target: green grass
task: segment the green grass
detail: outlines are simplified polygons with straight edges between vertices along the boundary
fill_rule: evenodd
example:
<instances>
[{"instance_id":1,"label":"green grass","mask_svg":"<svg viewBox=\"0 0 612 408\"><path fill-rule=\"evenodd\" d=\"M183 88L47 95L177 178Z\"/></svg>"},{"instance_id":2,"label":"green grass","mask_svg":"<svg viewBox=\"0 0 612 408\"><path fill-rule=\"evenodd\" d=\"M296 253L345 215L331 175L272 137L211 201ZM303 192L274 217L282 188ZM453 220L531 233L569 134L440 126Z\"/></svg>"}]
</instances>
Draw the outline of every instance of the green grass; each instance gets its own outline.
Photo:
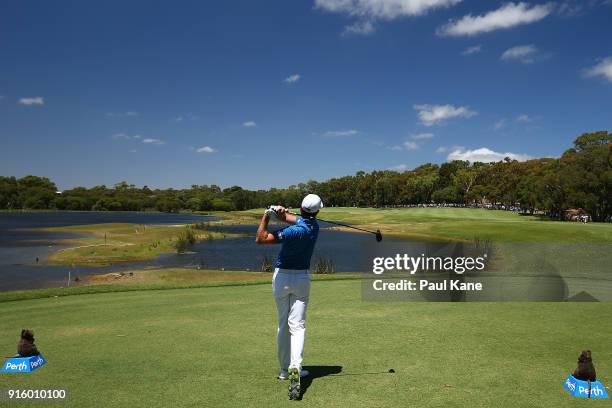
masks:
<instances>
[{"instance_id":1,"label":"green grass","mask_svg":"<svg viewBox=\"0 0 612 408\"><path fill-rule=\"evenodd\" d=\"M92 275L81 283L68 287L48 288L14 291L0 292L0 303L6 302L78 295L117 292L126 292L152 290L166 290L208 287L239 286L269 284L273 274L264 272L227 271L209 270L200 270L188 268L162 268L156 269L134 270L132 277L127 270L120 279L115 279L109 276L116 274ZM311 275L311 280L337 280L360 279L362 274L348 273L332 274Z\"/></svg>"},{"instance_id":2,"label":"green grass","mask_svg":"<svg viewBox=\"0 0 612 408\"><path fill-rule=\"evenodd\" d=\"M320 214L321 218L352 224L363 228L380 229L384 235L422 240L471 241L475 239L502 242L563 242L588 243L592 242L607 243L612 242L612 224L563 222L548 221L535 217L521 216L513 212L476 209L443 208L376 209L368 208L324 208ZM121 262L131 262L149 260L162 253L175 251L176 239L182 229L175 226L149 226L133 224L95 224L52 228L46 230L87 234L82 237L64 241L72 247L55 252L48 258L49 263L84 265L106 265ZM214 214L224 217L223 222L210 222L210 225L248 223L257 222L263 210L246 211ZM199 239L211 239L222 238L229 234L196 229Z\"/></svg>"},{"instance_id":3,"label":"green grass","mask_svg":"<svg viewBox=\"0 0 612 408\"><path fill-rule=\"evenodd\" d=\"M163 225L146 225L126 223L106 223L98 224L45 228L45 231L77 233L84 236L63 241L71 247L54 252L48 259L49 263L98 266L121 262L131 262L142 261L155 258L158 254L176 251L175 245L180 234L185 228L181 226ZM208 239L223 238L225 234L212 231L194 230L198 239Z\"/></svg>"},{"instance_id":4,"label":"green grass","mask_svg":"<svg viewBox=\"0 0 612 408\"><path fill-rule=\"evenodd\" d=\"M612 373L611 326L605 323L612 310L612 304L512 303L425 303L361 301L360 281L313 281L307 331L305 362L307 366L341 366L341 375L314 378L299 406L326 407L370 407L393 406L444 407L538 407L609 406L609 401L574 400L562 387L563 380L574 367L580 349L591 348L600 380L609 387ZM87 407L213 407L220 406L253 407L287 406L286 383L276 380L275 335L275 309L269 285L256 285L173 290L106 293L0 303L0 349L5 355L14 351L21 327L34 328L38 344L49 364L32 374L1 374L1 388L66 388L70 399L50 406ZM386 373L392 367L396 374Z\"/></svg>"},{"instance_id":5,"label":"green grass","mask_svg":"<svg viewBox=\"0 0 612 408\"><path fill-rule=\"evenodd\" d=\"M391 209L356 208L325 208L319 214L320 218L347 223L365 228L379 229L386 235L397 236L428 240L465 240L470 241L474 239L514 242L612 242L612 224L564 222L551 221L531 216L522 216L510 211L463 208L413 208ZM249 214L254 217L263 213L262 209L236 213L241 215Z\"/></svg>"}]
</instances>

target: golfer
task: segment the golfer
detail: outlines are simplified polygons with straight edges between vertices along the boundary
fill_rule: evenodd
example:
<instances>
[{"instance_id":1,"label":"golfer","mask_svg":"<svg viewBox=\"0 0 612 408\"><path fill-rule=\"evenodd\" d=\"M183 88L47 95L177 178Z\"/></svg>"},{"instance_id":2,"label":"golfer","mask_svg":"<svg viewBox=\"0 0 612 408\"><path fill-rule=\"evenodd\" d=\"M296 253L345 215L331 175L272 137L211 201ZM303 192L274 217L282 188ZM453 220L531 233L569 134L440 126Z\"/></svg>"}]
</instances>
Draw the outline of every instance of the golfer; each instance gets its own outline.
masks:
<instances>
[{"instance_id":1,"label":"golfer","mask_svg":"<svg viewBox=\"0 0 612 408\"><path fill-rule=\"evenodd\" d=\"M308 194L303 200L301 206L301 216L296 216L289 213L286 208L279 206L273 206L267 209L261 220L257 233L256 242L260 244L282 243L282 247L274 265L275 269L272 282L273 292L277 308L278 320L277 342L280 371L278 378L283 380L288 378L299 383L299 378L307 376L308 372L302 369L306 312L309 298L310 286L310 280L309 271L311 258L319 232L319 228L316 217L323 204L319 196L314 194ZM288 223L292 225L272 233L268 232L268 223L271 217Z\"/></svg>"}]
</instances>

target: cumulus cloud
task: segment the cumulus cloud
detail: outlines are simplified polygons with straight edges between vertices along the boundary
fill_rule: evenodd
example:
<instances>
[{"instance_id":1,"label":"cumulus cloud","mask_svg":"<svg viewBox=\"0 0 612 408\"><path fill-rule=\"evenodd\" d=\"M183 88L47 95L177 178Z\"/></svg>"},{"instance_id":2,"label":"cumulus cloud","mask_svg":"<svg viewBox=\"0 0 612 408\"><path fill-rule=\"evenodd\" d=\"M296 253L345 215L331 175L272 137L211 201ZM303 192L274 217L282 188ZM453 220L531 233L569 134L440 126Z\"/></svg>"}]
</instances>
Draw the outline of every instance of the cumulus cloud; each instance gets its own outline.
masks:
<instances>
[{"instance_id":1,"label":"cumulus cloud","mask_svg":"<svg viewBox=\"0 0 612 408\"><path fill-rule=\"evenodd\" d=\"M353 136L359 133L359 131L357 130L352 129L350 130L346 130L328 131L324 133L324 136L329 137L336 137Z\"/></svg>"},{"instance_id":2,"label":"cumulus cloud","mask_svg":"<svg viewBox=\"0 0 612 408\"><path fill-rule=\"evenodd\" d=\"M198 153L212 153L217 152L217 150L209 146L205 146L201 147L194 150Z\"/></svg>"},{"instance_id":3,"label":"cumulus cloud","mask_svg":"<svg viewBox=\"0 0 612 408\"><path fill-rule=\"evenodd\" d=\"M126 111L128 112L118 113L111 113L113 112L106 113L106 116L111 117L115 117L119 118L126 117L134 117L139 116L139 113L134 111Z\"/></svg>"},{"instance_id":4,"label":"cumulus cloud","mask_svg":"<svg viewBox=\"0 0 612 408\"><path fill-rule=\"evenodd\" d=\"M435 105L424 104L420 105L414 105L413 108L417 111L420 122L426 126L430 126L442 123L451 118L469 118L478 114L478 112L470 110L469 107L465 106L456 107L452 105Z\"/></svg>"},{"instance_id":5,"label":"cumulus cloud","mask_svg":"<svg viewBox=\"0 0 612 408\"><path fill-rule=\"evenodd\" d=\"M255 127L257 126L256 122L252 121L247 121L242 124L243 127L251 128L249 127Z\"/></svg>"},{"instance_id":6,"label":"cumulus cloud","mask_svg":"<svg viewBox=\"0 0 612 408\"><path fill-rule=\"evenodd\" d=\"M611 83L612 83L612 57L607 57L594 66L584 71L584 75L589 78L592 77L601 77Z\"/></svg>"},{"instance_id":7,"label":"cumulus cloud","mask_svg":"<svg viewBox=\"0 0 612 408\"><path fill-rule=\"evenodd\" d=\"M19 99L18 103L20 104L27 105L44 105L44 98L39 96L37 97L27 97Z\"/></svg>"},{"instance_id":8,"label":"cumulus cloud","mask_svg":"<svg viewBox=\"0 0 612 408\"><path fill-rule=\"evenodd\" d=\"M434 134L432 133L420 133L418 134L414 134L409 137L414 140L423 140L430 139L434 137Z\"/></svg>"},{"instance_id":9,"label":"cumulus cloud","mask_svg":"<svg viewBox=\"0 0 612 408\"><path fill-rule=\"evenodd\" d=\"M293 74L283 80L286 83L290 84L298 82L301 78L301 75L299 74Z\"/></svg>"},{"instance_id":10,"label":"cumulus cloud","mask_svg":"<svg viewBox=\"0 0 612 408\"><path fill-rule=\"evenodd\" d=\"M344 14L363 18L391 20L399 17L423 15L434 9L450 7L461 2L463 0L315 0L315 7L325 11Z\"/></svg>"},{"instance_id":11,"label":"cumulus cloud","mask_svg":"<svg viewBox=\"0 0 612 408\"><path fill-rule=\"evenodd\" d=\"M370 21L358 21L344 27L342 34L344 36L368 35L373 34L376 30L374 24Z\"/></svg>"},{"instance_id":12,"label":"cumulus cloud","mask_svg":"<svg viewBox=\"0 0 612 408\"><path fill-rule=\"evenodd\" d=\"M151 138L146 138L142 140L142 143L146 144L161 145L165 144L165 142L159 139Z\"/></svg>"},{"instance_id":13,"label":"cumulus cloud","mask_svg":"<svg viewBox=\"0 0 612 408\"><path fill-rule=\"evenodd\" d=\"M470 36L502 29L508 29L516 26L533 23L542 20L552 12L554 7L552 3L531 6L527 3L522 2L518 3L510 2L503 5L499 8L482 15L473 16L471 13L458 20L452 20L447 24L438 28L437 34L443 36Z\"/></svg>"},{"instance_id":14,"label":"cumulus cloud","mask_svg":"<svg viewBox=\"0 0 612 408\"><path fill-rule=\"evenodd\" d=\"M447 156L447 160L451 161L454 160L466 160L470 162L483 162L485 163L502 161L507 157L513 160L524 161L531 159L532 157L528 155L509 152L502 153L494 151L485 147L473 150L457 149L451 151Z\"/></svg>"},{"instance_id":15,"label":"cumulus cloud","mask_svg":"<svg viewBox=\"0 0 612 408\"><path fill-rule=\"evenodd\" d=\"M525 64L533 63L534 62L538 52L538 48L531 44L529 45L523 45L512 47L508 49L501 55L500 59L504 61L519 61Z\"/></svg>"},{"instance_id":16,"label":"cumulus cloud","mask_svg":"<svg viewBox=\"0 0 612 408\"><path fill-rule=\"evenodd\" d=\"M474 54L478 53L482 51L482 47L479 43L478 45L471 46L465 49L461 54L465 56Z\"/></svg>"}]
</instances>

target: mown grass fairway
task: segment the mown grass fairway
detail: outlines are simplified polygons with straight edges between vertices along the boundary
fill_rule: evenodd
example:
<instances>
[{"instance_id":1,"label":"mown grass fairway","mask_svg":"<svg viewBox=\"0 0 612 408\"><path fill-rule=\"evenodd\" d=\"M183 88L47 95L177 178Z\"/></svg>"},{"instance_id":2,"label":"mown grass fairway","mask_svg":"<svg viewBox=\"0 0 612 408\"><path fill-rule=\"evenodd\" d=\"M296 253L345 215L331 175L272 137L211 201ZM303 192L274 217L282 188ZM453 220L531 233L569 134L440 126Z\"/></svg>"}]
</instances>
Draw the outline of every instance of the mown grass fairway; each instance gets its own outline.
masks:
<instances>
[{"instance_id":1,"label":"mown grass fairway","mask_svg":"<svg viewBox=\"0 0 612 408\"><path fill-rule=\"evenodd\" d=\"M201 407L230 406L268 407L294 405L320 407L370 406L467 407L536 407L607 406L609 401L577 401L562 388L564 378L574 367L580 349L591 348L600 380L609 387L612 379L612 352L609 346L612 328L607 322L612 309L612 304L596 303L461 303L362 302L359 280L354 280L313 282L309 312L305 364L316 373L341 371L337 374L312 379L301 402L288 402L286 395L287 383L276 380L275 333L275 309L269 284L247 286L94 294L0 303L0 350L5 354L13 353L22 327L34 328L38 344L49 364L32 374L0 374L2 388L67 388L69 401L48 406L93 407Z\"/></svg>"},{"instance_id":2,"label":"mown grass fairway","mask_svg":"<svg viewBox=\"0 0 612 408\"><path fill-rule=\"evenodd\" d=\"M472 240L476 238L483 240L522 242L612 242L612 224L564 222L550 221L531 216L522 216L510 211L463 208L409 208L387 209L361 208L323 208L319 214L321 218L371 229L380 229L383 234L429 240ZM263 214L263 210L249 210L253 216Z\"/></svg>"}]
</instances>

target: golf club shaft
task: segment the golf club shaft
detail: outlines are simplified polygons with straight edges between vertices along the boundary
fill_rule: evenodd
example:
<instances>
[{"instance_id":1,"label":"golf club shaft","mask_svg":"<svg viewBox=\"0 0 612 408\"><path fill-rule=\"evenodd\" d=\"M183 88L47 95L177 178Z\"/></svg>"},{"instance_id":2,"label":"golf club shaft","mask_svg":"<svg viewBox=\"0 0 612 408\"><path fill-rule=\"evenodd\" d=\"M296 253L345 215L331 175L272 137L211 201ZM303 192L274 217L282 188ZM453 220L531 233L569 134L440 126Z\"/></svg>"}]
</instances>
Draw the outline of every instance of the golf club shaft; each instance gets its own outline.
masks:
<instances>
[{"instance_id":1,"label":"golf club shaft","mask_svg":"<svg viewBox=\"0 0 612 408\"><path fill-rule=\"evenodd\" d=\"M325 220L317 217L318 220L324 222L349 228L377 235L377 232L368 230L353 226L337 222ZM295 216L299 216L299 214L291 212L287 212Z\"/></svg>"}]
</instances>

